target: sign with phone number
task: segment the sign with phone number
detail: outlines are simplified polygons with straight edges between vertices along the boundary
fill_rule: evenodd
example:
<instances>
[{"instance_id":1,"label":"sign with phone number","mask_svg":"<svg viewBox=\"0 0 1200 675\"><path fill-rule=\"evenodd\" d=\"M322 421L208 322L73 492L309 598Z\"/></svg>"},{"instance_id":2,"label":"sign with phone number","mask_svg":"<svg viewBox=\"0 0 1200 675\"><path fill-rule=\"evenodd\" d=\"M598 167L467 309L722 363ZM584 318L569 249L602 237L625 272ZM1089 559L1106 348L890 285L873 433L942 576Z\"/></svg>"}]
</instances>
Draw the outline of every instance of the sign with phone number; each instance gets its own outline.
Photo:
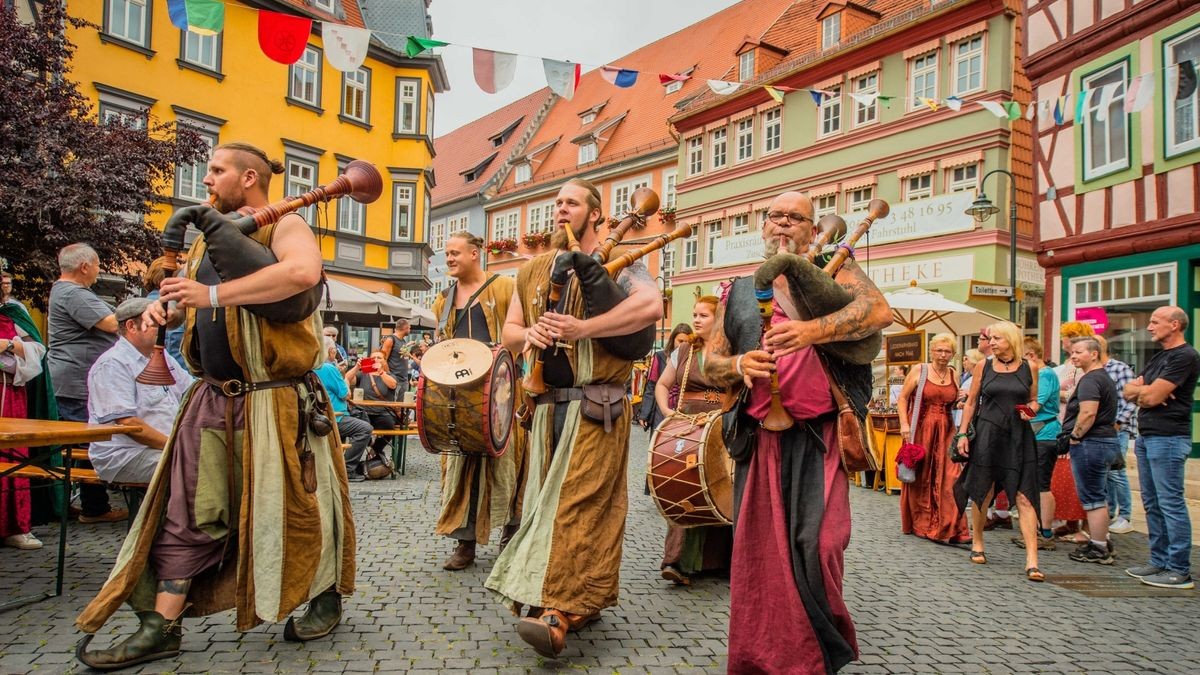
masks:
<instances>
[{"instance_id":1,"label":"sign with phone number","mask_svg":"<svg viewBox=\"0 0 1200 675\"><path fill-rule=\"evenodd\" d=\"M974 195L970 192L958 192L924 199L892 204L889 216L874 221L868 236L860 240L860 248L870 246L931 237L974 230L977 222L964 212L973 203ZM866 210L848 214L840 214L852 230L866 216Z\"/></svg>"}]
</instances>

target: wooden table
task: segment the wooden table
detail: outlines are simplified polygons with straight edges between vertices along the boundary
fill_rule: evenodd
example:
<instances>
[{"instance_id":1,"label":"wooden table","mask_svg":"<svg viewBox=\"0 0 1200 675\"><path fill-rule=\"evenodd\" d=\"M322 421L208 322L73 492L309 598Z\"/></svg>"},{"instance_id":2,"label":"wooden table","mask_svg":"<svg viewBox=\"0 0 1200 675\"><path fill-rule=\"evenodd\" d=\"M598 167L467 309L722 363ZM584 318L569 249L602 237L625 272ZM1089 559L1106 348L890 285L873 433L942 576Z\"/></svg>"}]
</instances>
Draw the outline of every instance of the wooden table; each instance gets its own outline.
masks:
<instances>
[{"instance_id":1,"label":"wooden table","mask_svg":"<svg viewBox=\"0 0 1200 675\"><path fill-rule=\"evenodd\" d=\"M415 410L416 406L415 402L389 401L384 401L361 399L349 399L347 403L364 408L387 408L398 411L403 410Z\"/></svg>"},{"instance_id":2,"label":"wooden table","mask_svg":"<svg viewBox=\"0 0 1200 675\"><path fill-rule=\"evenodd\" d=\"M405 469L407 449L407 436L416 433L408 430L415 427L415 420L410 420L407 411L416 409L416 402L390 401L383 401L363 399L348 399L348 404L367 409L389 409L398 415L404 424L404 428L397 430L401 432L391 436L392 455L393 465L398 467L401 475L405 474Z\"/></svg>"},{"instance_id":3,"label":"wooden table","mask_svg":"<svg viewBox=\"0 0 1200 675\"><path fill-rule=\"evenodd\" d=\"M70 498L70 460L62 454L65 446L108 440L114 435L124 433L137 433L143 428L136 425L104 424L90 424L82 422L42 420L0 417L0 460L13 461L15 465L0 472L0 478L24 467L35 466L48 470L57 475L63 484L63 501L61 509L56 583L54 593L44 591L38 594L16 598L0 603L0 611L62 594L66 538L66 528ZM29 458L16 458L3 451L22 447L32 448ZM64 458L63 466L59 467L52 464L55 454Z\"/></svg>"}]
</instances>

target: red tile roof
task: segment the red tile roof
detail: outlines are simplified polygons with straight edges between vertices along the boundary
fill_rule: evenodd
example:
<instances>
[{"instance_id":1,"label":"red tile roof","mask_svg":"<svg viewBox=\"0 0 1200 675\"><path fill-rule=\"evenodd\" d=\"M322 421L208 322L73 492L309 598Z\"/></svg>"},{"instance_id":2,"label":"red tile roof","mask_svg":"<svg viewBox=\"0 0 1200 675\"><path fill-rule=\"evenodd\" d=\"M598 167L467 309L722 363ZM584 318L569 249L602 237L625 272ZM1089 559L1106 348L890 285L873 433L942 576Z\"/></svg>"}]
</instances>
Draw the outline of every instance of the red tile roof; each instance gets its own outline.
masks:
<instances>
[{"instance_id":1,"label":"red tile roof","mask_svg":"<svg viewBox=\"0 0 1200 675\"><path fill-rule=\"evenodd\" d=\"M664 37L612 62L612 66L640 71L636 83L630 88L619 88L602 79L599 69L583 74L573 100L558 101L529 143L531 148L561 137L559 142L535 164L532 180L514 188L512 174L505 179L502 194L565 178L582 170L592 170L631 157L658 151L678 144L666 120L677 111L674 104L707 89L706 79L723 79L736 65L735 50L748 39L758 40L794 0L744 0L673 34ZM598 160L582 167L577 166L578 146L568 141L625 113L629 113L620 123L605 132L608 141L600 147ZM679 92L666 95L657 74L682 72L696 67ZM581 126L579 114L607 101L597 119L586 127Z\"/></svg>"},{"instance_id":2,"label":"red tile roof","mask_svg":"<svg viewBox=\"0 0 1200 675\"><path fill-rule=\"evenodd\" d=\"M300 14L320 20L328 20L356 27L365 27L358 4L357 0L340 0L344 14L344 19L340 19L333 15L316 8L304 0L281 0L286 4L291 6Z\"/></svg>"},{"instance_id":3,"label":"red tile roof","mask_svg":"<svg viewBox=\"0 0 1200 675\"><path fill-rule=\"evenodd\" d=\"M433 167L437 185L431 189L432 206L436 207L452 202L477 192L503 167L514 149L524 136L527 129L551 95L549 88L544 88L433 140L435 155ZM497 157L481 171L476 179L468 183L463 174L476 167L488 157L498 153ZM502 146L494 146L492 137L519 121Z\"/></svg>"}]
</instances>

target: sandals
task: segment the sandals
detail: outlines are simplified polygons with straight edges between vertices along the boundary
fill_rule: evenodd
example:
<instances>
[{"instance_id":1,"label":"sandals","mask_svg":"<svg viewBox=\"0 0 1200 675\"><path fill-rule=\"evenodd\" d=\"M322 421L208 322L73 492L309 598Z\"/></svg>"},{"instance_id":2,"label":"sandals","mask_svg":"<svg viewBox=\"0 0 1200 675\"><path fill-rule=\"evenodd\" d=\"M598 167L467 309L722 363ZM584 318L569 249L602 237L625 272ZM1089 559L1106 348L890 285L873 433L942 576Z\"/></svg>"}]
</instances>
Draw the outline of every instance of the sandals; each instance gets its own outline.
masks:
<instances>
[{"instance_id":1,"label":"sandals","mask_svg":"<svg viewBox=\"0 0 1200 675\"><path fill-rule=\"evenodd\" d=\"M970 562L977 564L987 564L987 559L985 551L980 551L972 550L970 553Z\"/></svg>"},{"instance_id":2,"label":"sandals","mask_svg":"<svg viewBox=\"0 0 1200 675\"><path fill-rule=\"evenodd\" d=\"M1032 582L1045 582L1045 575L1036 567L1030 567L1025 570L1025 572L1027 579Z\"/></svg>"}]
</instances>

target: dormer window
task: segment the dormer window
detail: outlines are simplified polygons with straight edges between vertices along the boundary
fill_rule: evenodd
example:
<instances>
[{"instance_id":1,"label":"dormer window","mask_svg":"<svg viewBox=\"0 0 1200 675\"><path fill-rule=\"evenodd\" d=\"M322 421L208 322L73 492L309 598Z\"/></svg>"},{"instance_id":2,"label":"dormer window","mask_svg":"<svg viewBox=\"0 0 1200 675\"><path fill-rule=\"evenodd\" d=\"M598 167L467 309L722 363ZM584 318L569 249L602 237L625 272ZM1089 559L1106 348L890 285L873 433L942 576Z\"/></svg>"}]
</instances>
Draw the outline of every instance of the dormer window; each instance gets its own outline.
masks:
<instances>
[{"instance_id":1,"label":"dormer window","mask_svg":"<svg viewBox=\"0 0 1200 675\"><path fill-rule=\"evenodd\" d=\"M531 165L527 162L526 162L515 165L514 180L516 184L527 182L531 179Z\"/></svg>"},{"instance_id":2,"label":"dormer window","mask_svg":"<svg viewBox=\"0 0 1200 675\"><path fill-rule=\"evenodd\" d=\"M749 49L739 55L738 77L739 81L747 81L753 79L755 75L755 53L754 49Z\"/></svg>"},{"instance_id":3,"label":"dormer window","mask_svg":"<svg viewBox=\"0 0 1200 675\"><path fill-rule=\"evenodd\" d=\"M589 142L581 143L578 148L578 159L577 164L582 165L596 160L597 156L597 146L594 140Z\"/></svg>"},{"instance_id":4,"label":"dormer window","mask_svg":"<svg viewBox=\"0 0 1200 675\"><path fill-rule=\"evenodd\" d=\"M585 126L595 121L596 117L596 113L590 111L584 113L581 117L581 126Z\"/></svg>"},{"instance_id":5,"label":"dormer window","mask_svg":"<svg viewBox=\"0 0 1200 675\"><path fill-rule=\"evenodd\" d=\"M519 125L525 118L521 117L511 123L495 134L488 138L492 143L493 147L501 147L512 135Z\"/></svg>"},{"instance_id":6,"label":"dormer window","mask_svg":"<svg viewBox=\"0 0 1200 675\"><path fill-rule=\"evenodd\" d=\"M598 115L603 109L607 105L608 101L606 100L577 113L581 121L581 126L586 126L592 123L596 120Z\"/></svg>"},{"instance_id":7,"label":"dormer window","mask_svg":"<svg viewBox=\"0 0 1200 675\"><path fill-rule=\"evenodd\" d=\"M827 17L822 20L822 49L826 50L840 45L841 29L841 13L836 13Z\"/></svg>"},{"instance_id":8,"label":"dormer window","mask_svg":"<svg viewBox=\"0 0 1200 675\"><path fill-rule=\"evenodd\" d=\"M488 167L497 156L498 153L493 153L476 165L460 173L464 178L466 183L470 183L480 178Z\"/></svg>"}]
</instances>

